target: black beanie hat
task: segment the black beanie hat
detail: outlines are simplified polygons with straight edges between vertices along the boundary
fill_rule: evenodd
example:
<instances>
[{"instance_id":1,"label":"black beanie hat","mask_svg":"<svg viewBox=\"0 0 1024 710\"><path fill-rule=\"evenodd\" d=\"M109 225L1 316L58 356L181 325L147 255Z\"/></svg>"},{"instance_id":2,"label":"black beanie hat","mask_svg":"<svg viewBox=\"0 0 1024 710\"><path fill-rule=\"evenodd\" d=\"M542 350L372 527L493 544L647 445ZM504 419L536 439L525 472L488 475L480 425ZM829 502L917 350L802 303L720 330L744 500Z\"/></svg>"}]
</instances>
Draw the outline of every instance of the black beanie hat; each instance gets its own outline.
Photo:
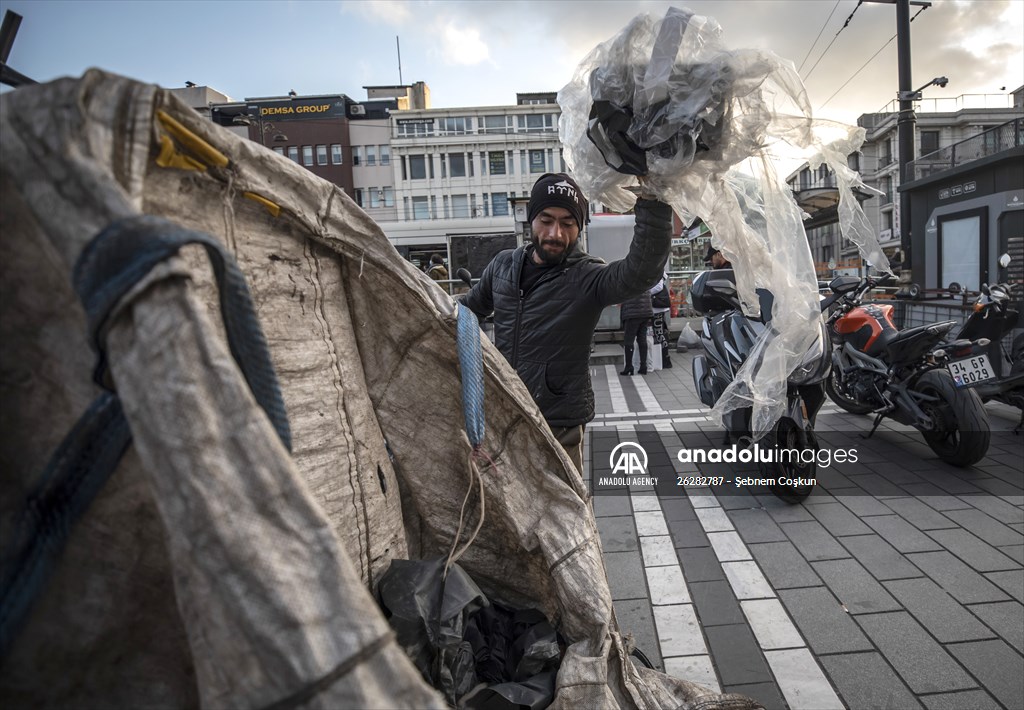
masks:
<instances>
[{"instance_id":1,"label":"black beanie hat","mask_svg":"<svg viewBox=\"0 0 1024 710\"><path fill-rule=\"evenodd\" d=\"M533 186L528 207L528 221L532 222L535 217L546 207L561 207L567 209L575 219L581 232L588 219L588 202L576 182L570 177L563 173L548 173L540 177Z\"/></svg>"}]
</instances>

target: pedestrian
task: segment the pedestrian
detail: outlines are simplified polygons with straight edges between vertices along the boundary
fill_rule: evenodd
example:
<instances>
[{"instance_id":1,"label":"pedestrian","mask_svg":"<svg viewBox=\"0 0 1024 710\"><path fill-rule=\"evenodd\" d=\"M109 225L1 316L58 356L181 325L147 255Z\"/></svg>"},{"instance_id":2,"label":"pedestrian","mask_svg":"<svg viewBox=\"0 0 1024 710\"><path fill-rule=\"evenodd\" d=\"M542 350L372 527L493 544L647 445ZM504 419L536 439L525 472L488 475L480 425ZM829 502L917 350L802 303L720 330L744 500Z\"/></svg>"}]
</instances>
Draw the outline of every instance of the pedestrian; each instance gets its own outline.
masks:
<instances>
[{"instance_id":1,"label":"pedestrian","mask_svg":"<svg viewBox=\"0 0 1024 710\"><path fill-rule=\"evenodd\" d=\"M436 253L434 253L430 258L430 265L427 270L427 275L432 279L436 281L443 281L448 280L449 276L441 255Z\"/></svg>"},{"instance_id":2,"label":"pedestrian","mask_svg":"<svg viewBox=\"0 0 1024 710\"><path fill-rule=\"evenodd\" d=\"M668 369L672 367L669 350L669 338L671 307L671 293L667 273L662 280L654 289L652 295L652 304L653 312L652 325L655 347L660 347L662 352L662 369Z\"/></svg>"},{"instance_id":3,"label":"pedestrian","mask_svg":"<svg viewBox=\"0 0 1024 710\"><path fill-rule=\"evenodd\" d=\"M645 293L662 275L671 246L672 208L643 192L635 204L636 227L626 258L608 264L584 251L577 240L588 218L588 202L576 182L564 173L542 175L532 187L527 213L533 235L529 244L497 254L484 271L479 281L463 298L463 303L480 316L494 313L495 344L517 372L561 445L582 474L582 439L585 425L594 418L594 400L589 367L591 340L603 308Z\"/></svg>"},{"instance_id":4,"label":"pedestrian","mask_svg":"<svg viewBox=\"0 0 1024 710\"><path fill-rule=\"evenodd\" d=\"M713 270L724 269L733 269L731 262L722 254L720 250L709 244L708 250L704 260L705 265L709 265Z\"/></svg>"},{"instance_id":5,"label":"pedestrian","mask_svg":"<svg viewBox=\"0 0 1024 710\"><path fill-rule=\"evenodd\" d=\"M648 290L626 301L621 304L620 316L624 334L624 348L625 366L619 375L630 376L634 374L633 362L634 346L636 340L640 364L637 372L641 375L646 375L648 371L647 366L648 359L647 330L653 316L651 292Z\"/></svg>"}]
</instances>

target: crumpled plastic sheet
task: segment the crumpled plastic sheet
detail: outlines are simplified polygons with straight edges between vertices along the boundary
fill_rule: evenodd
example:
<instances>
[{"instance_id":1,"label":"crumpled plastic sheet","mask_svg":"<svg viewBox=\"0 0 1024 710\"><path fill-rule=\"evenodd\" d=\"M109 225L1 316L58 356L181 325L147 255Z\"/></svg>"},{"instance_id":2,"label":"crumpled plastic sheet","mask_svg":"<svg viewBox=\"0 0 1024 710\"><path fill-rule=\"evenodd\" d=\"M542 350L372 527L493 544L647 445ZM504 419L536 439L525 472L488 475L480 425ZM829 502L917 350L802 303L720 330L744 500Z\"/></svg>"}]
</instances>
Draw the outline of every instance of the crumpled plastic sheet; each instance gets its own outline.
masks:
<instances>
[{"instance_id":1,"label":"crumpled plastic sheet","mask_svg":"<svg viewBox=\"0 0 1024 710\"><path fill-rule=\"evenodd\" d=\"M445 576L445 558L420 561L394 560L381 579L379 587L380 600L399 642L426 680L443 693L448 704L468 709L546 708L554 698L557 669L561 661L561 650L557 633L542 612L532 609L512 610L490 601L462 568L453 562Z\"/></svg>"},{"instance_id":2,"label":"crumpled plastic sheet","mask_svg":"<svg viewBox=\"0 0 1024 710\"><path fill-rule=\"evenodd\" d=\"M719 419L735 409L753 407L751 422L755 439L765 435L784 412L787 377L805 357L821 350L816 274L803 225L804 216L777 167L780 160L807 161L813 170L824 162L834 173L840 197L840 233L858 246L862 257L878 271L891 274L887 260L852 190L866 187L847 165L847 156L859 150L866 135L862 128L815 119L804 86L792 63L765 49L727 49L716 20L674 6L660 19L647 14L637 15L619 34L596 47L579 65L572 80L557 95L562 111L559 126L565 160L586 194L618 211L627 211L634 205L637 175L646 175L645 189L672 206L686 223L700 215L712 230L712 241L733 264L746 314L760 315L755 288L767 288L774 293L773 329L767 329L756 356L748 359L712 411Z\"/></svg>"}]
</instances>

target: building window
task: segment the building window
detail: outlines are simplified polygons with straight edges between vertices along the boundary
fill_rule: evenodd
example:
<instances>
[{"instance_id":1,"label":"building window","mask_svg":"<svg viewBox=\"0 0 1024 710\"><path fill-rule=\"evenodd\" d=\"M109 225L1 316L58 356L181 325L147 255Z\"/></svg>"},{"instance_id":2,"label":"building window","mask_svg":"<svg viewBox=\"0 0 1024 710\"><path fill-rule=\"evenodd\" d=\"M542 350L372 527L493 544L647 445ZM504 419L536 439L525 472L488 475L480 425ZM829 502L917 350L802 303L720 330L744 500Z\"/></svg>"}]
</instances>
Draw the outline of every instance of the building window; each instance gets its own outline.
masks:
<instances>
[{"instance_id":1,"label":"building window","mask_svg":"<svg viewBox=\"0 0 1024 710\"><path fill-rule=\"evenodd\" d=\"M415 155L409 155L409 179L426 179L426 164L425 157L422 153Z\"/></svg>"},{"instance_id":2,"label":"building window","mask_svg":"<svg viewBox=\"0 0 1024 710\"><path fill-rule=\"evenodd\" d=\"M459 177L466 177L466 165L465 154L461 153L453 153L448 155L448 159L450 174L452 178Z\"/></svg>"},{"instance_id":3,"label":"building window","mask_svg":"<svg viewBox=\"0 0 1024 710\"><path fill-rule=\"evenodd\" d=\"M447 195L442 195L443 203L443 215L444 219L448 219L450 217L449 196Z\"/></svg>"},{"instance_id":4,"label":"building window","mask_svg":"<svg viewBox=\"0 0 1024 710\"><path fill-rule=\"evenodd\" d=\"M331 161L333 165L339 165L343 164L343 153L341 144L331 144Z\"/></svg>"},{"instance_id":5,"label":"building window","mask_svg":"<svg viewBox=\"0 0 1024 710\"><path fill-rule=\"evenodd\" d=\"M465 193L460 195L451 195L452 215L455 218L467 218L471 216L469 206L468 197Z\"/></svg>"},{"instance_id":6,"label":"building window","mask_svg":"<svg viewBox=\"0 0 1024 710\"><path fill-rule=\"evenodd\" d=\"M507 193L501 192L503 193L491 193L491 211L494 216L503 216L509 214L508 207Z\"/></svg>"},{"instance_id":7,"label":"building window","mask_svg":"<svg viewBox=\"0 0 1024 710\"><path fill-rule=\"evenodd\" d=\"M529 152L529 169L530 173L542 173L546 172L545 167L544 149L531 149Z\"/></svg>"},{"instance_id":8,"label":"building window","mask_svg":"<svg viewBox=\"0 0 1024 710\"><path fill-rule=\"evenodd\" d=\"M317 145L316 148L317 165L328 165L328 158L327 145Z\"/></svg>"},{"instance_id":9,"label":"building window","mask_svg":"<svg viewBox=\"0 0 1024 710\"><path fill-rule=\"evenodd\" d=\"M365 146L366 164L368 166L376 166L376 145L369 145Z\"/></svg>"},{"instance_id":10,"label":"building window","mask_svg":"<svg viewBox=\"0 0 1024 710\"><path fill-rule=\"evenodd\" d=\"M920 133L920 155L926 155L939 150L939 131L935 130L922 130Z\"/></svg>"},{"instance_id":11,"label":"building window","mask_svg":"<svg viewBox=\"0 0 1024 710\"><path fill-rule=\"evenodd\" d=\"M361 146L352 146L353 156L353 165L358 166L363 165L363 156L362 152L363 150Z\"/></svg>"},{"instance_id":12,"label":"building window","mask_svg":"<svg viewBox=\"0 0 1024 710\"><path fill-rule=\"evenodd\" d=\"M390 147L387 145L380 145L379 148L380 166L388 166L390 163Z\"/></svg>"},{"instance_id":13,"label":"building window","mask_svg":"<svg viewBox=\"0 0 1024 710\"><path fill-rule=\"evenodd\" d=\"M421 196L412 198L413 220L430 220L428 198L425 196Z\"/></svg>"},{"instance_id":14,"label":"building window","mask_svg":"<svg viewBox=\"0 0 1024 710\"><path fill-rule=\"evenodd\" d=\"M506 175L506 156L504 151L492 151L488 153L488 169L490 175Z\"/></svg>"},{"instance_id":15,"label":"building window","mask_svg":"<svg viewBox=\"0 0 1024 710\"><path fill-rule=\"evenodd\" d=\"M356 204L363 208L364 205L364 197L362 188L355 188L353 197Z\"/></svg>"},{"instance_id":16,"label":"building window","mask_svg":"<svg viewBox=\"0 0 1024 710\"><path fill-rule=\"evenodd\" d=\"M398 124L398 136L403 138L422 137L433 135L433 119L428 119L424 120L418 120Z\"/></svg>"},{"instance_id":17,"label":"building window","mask_svg":"<svg viewBox=\"0 0 1024 710\"><path fill-rule=\"evenodd\" d=\"M279 146L274 146L276 147L273 147L274 152L278 153L278 154L282 155L286 154L284 148Z\"/></svg>"},{"instance_id":18,"label":"building window","mask_svg":"<svg viewBox=\"0 0 1024 710\"><path fill-rule=\"evenodd\" d=\"M965 218L942 221L939 228L941 259L939 288L944 288L956 281L963 288L970 290L978 290L980 286L980 257L979 251L981 219L977 215Z\"/></svg>"},{"instance_id":19,"label":"building window","mask_svg":"<svg viewBox=\"0 0 1024 710\"><path fill-rule=\"evenodd\" d=\"M395 207L393 188L387 186L382 188L383 204L384 207Z\"/></svg>"},{"instance_id":20,"label":"building window","mask_svg":"<svg viewBox=\"0 0 1024 710\"><path fill-rule=\"evenodd\" d=\"M376 187L369 187L367 190L369 197L369 208L377 208L381 206L381 202L382 192Z\"/></svg>"},{"instance_id":21,"label":"building window","mask_svg":"<svg viewBox=\"0 0 1024 710\"><path fill-rule=\"evenodd\" d=\"M849 155L847 161L848 167L852 170L859 172L860 170L860 153L855 153Z\"/></svg>"},{"instance_id":22,"label":"building window","mask_svg":"<svg viewBox=\"0 0 1024 710\"><path fill-rule=\"evenodd\" d=\"M804 168L800 174L800 186L801 190L810 188L811 183L811 173L809 168Z\"/></svg>"},{"instance_id":23,"label":"building window","mask_svg":"<svg viewBox=\"0 0 1024 710\"><path fill-rule=\"evenodd\" d=\"M484 217L489 216L489 205L490 207L489 197L488 193L483 193L482 198L482 213Z\"/></svg>"},{"instance_id":24,"label":"building window","mask_svg":"<svg viewBox=\"0 0 1024 710\"><path fill-rule=\"evenodd\" d=\"M518 115L518 130L529 132L554 131L557 123L554 119L554 115L550 114L532 114L528 115Z\"/></svg>"},{"instance_id":25,"label":"building window","mask_svg":"<svg viewBox=\"0 0 1024 710\"><path fill-rule=\"evenodd\" d=\"M480 118L480 133L507 133L512 132L512 117L504 115L492 115L490 116L484 116Z\"/></svg>"},{"instance_id":26,"label":"building window","mask_svg":"<svg viewBox=\"0 0 1024 710\"><path fill-rule=\"evenodd\" d=\"M292 160L297 163L299 162L298 146L289 146L287 150L288 152L288 158Z\"/></svg>"},{"instance_id":27,"label":"building window","mask_svg":"<svg viewBox=\"0 0 1024 710\"><path fill-rule=\"evenodd\" d=\"M440 135L456 135L472 133L472 117L447 117L438 119L438 127Z\"/></svg>"},{"instance_id":28,"label":"building window","mask_svg":"<svg viewBox=\"0 0 1024 710\"><path fill-rule=\"evenodd\" d=\"M313 147L308 145L302 147L302 163L304 166L311 167L313 164Z\"/></svg>"}]
</instances>

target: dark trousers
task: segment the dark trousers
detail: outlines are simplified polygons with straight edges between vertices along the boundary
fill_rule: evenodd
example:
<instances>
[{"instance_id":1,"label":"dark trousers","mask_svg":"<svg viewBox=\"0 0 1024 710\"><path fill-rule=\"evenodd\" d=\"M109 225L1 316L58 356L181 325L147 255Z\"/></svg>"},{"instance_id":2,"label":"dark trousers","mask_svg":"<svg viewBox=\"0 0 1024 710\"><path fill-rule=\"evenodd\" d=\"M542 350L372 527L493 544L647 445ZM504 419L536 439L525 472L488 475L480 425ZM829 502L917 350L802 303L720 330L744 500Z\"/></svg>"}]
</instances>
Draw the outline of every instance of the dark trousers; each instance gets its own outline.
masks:
<instances>
[{"instance_id":1,"label":"dark trousers","mask_svg":"<svg viewBox=\"0 0 1024 710\"><path fill-rule=\"evenodd\" d=\"M583 476L583 453L582 449L584 428L585 424L569 427L551 427L552 432L576 467L581 476Z\"/></svg>"},{"instance_id":2,"label":"dark trousers","mask_svg":"<svg viewBox=\"0 0 1024 710\"><path fill-rule=\"evenodd\" d=\"M634 350L634 339L638 344L640 363L640 368L646 370L648 350L647 349L647 326L650 319L628 319L623 321L624 334L625 368L629 370L632 366L632 361Z\"/></svg>"}]
</instances>

